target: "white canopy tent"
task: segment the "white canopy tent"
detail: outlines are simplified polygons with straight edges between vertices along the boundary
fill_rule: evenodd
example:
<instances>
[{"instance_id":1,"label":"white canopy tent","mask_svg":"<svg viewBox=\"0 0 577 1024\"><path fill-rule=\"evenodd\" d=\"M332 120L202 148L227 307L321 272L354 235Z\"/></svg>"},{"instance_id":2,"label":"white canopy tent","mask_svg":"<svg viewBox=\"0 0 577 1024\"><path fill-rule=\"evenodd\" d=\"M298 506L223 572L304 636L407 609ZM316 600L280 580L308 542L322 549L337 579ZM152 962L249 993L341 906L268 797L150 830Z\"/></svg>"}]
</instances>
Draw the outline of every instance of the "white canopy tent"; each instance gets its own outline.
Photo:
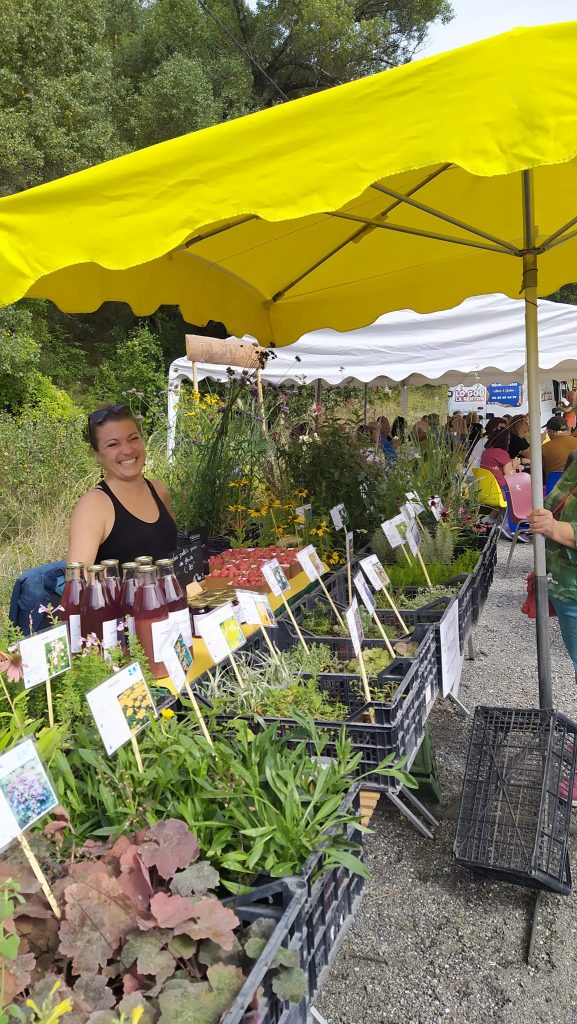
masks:
<instances>
[{"instance_id":1,"label":"white canopy tent","mask_svg":"<svg viewBox=\"0 0 577 1024\"><path fill-rule=\"evenodd\" d=\"M294 383L303 385L321 381L333 387L358 382L379 385L395 383L419 385L429 384L450 386L460 383L508 383L524 379L525 369L525 345L524 302L499 295L470 297L454 309L427 314L404 310L384 315L368 327L344 333L326 329L305 335L292 345L271 350L267 365L261 372L262 380L275 385ZM543 378L572 376L577 369L577 307L539 299L539 365ZM193 379L193 363L185 357L172 362L169 372L168 412L169 424L169 452L173 446L179 391L183 381ZM243 369L205 363L195 363L196 380L207 378L223 382L241 374Z\"/></svg>"}]
</instances>

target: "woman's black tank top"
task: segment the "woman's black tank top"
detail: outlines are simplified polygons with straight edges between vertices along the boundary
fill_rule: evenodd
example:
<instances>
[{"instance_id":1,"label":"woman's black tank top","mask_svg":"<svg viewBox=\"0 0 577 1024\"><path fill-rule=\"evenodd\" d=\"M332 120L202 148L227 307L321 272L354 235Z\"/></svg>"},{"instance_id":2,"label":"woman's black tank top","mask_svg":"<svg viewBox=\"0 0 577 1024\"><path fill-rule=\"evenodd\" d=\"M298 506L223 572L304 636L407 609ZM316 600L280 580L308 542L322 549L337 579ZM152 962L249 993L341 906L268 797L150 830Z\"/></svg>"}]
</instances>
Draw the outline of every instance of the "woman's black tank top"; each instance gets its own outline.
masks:
<instances>
[{"instance_id":1,"label":"woman's black tank top","mask_svg":"<svg viewBox=\"0 0 577 1024\"><path fill-rule=\"evenodd\" d=\"M108 536L99 547L96 558L98 564L104 559L115 558L121 564L142 555L151 555L154 560L169 557L175 552L177 545L177 527L172 517L150 482L145 480L158 506L159 518L152 523L142 521L127 510L103 480L97 486L112 500L115 516L113 526Z\"/></svg>"}]
</instances>

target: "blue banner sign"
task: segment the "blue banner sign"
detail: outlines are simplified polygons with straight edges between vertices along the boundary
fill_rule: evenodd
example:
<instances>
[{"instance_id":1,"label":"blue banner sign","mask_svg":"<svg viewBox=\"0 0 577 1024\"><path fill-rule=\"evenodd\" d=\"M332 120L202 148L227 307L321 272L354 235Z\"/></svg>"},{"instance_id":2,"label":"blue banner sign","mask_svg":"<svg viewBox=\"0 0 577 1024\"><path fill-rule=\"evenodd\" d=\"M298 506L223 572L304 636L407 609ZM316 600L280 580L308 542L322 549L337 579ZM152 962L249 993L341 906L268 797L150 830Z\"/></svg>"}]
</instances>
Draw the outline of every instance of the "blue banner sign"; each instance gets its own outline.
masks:
<instances>
[{"instance_id":1,"label":"blue banner sign","mask_svg":"<svg viewBox=\"0 0 577 1024\"><path fill-rule=\"evenodd\" d=\"M522 385L519 382L503 385L496 383L489 385L487 398L488 404L497 404L512 407L519 407L522 403Z\"/></svg>"}]
</instances>

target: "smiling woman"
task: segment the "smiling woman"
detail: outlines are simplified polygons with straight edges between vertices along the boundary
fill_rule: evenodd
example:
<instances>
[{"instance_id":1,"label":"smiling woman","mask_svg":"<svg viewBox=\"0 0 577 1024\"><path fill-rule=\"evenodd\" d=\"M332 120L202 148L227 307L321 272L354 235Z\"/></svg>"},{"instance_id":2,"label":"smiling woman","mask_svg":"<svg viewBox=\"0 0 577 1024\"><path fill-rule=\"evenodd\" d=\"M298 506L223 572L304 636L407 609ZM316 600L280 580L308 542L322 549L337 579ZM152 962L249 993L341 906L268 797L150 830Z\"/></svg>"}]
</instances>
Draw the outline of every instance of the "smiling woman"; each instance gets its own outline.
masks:
<instances>
[{"instance_id":1,"label":"smiling woman","mask_svg":"<svg viewBox=\"0 0 577 1024\"><path fill-rule=\"evenodd\" d=\"M177 530L166 487L159 480L149 480L142 476L146 458L146 449L138 424L127 405L106 405L91 413L88 419L88 436L94 454L102 469L103 479L82 497L73 510L70 522L67 562L80 562L87 566L108 558L117 559L120 563L132 561L139 555L148 554L156 560L170 556L177 547Z\"/></svg>"}]
</instances>

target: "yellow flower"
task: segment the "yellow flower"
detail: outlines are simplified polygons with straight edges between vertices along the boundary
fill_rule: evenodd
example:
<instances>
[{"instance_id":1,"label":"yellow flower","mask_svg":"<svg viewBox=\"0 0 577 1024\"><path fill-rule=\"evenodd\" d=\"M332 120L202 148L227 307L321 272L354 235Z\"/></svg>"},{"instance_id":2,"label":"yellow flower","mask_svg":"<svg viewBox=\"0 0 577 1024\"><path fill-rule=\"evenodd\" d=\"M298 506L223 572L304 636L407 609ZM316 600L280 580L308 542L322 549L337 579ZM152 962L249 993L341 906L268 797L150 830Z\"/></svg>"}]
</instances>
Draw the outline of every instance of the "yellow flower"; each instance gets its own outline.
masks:
<instances>
[{"instance_id":1,"label":"yellow flower","mask_svg":"<svg viewBox=\"0 0 577 1024\"><path fill-rule=\"evenodd\" d=\"M298 489L294 492L296 496L300 498L304 498L308 496L308 491L305 489Z\"/></svg>"},{"instance_id":2,"label":"yellow flower","mask_svg":"<svg viewBox=\"0 0 577 1024\"><path fill-rule=\"evenodd\" d=\"M166 708L161 710L161 716L166 719L169 719L175 716L175 712L169 708Z\"/></svg>"}]
</instances>

